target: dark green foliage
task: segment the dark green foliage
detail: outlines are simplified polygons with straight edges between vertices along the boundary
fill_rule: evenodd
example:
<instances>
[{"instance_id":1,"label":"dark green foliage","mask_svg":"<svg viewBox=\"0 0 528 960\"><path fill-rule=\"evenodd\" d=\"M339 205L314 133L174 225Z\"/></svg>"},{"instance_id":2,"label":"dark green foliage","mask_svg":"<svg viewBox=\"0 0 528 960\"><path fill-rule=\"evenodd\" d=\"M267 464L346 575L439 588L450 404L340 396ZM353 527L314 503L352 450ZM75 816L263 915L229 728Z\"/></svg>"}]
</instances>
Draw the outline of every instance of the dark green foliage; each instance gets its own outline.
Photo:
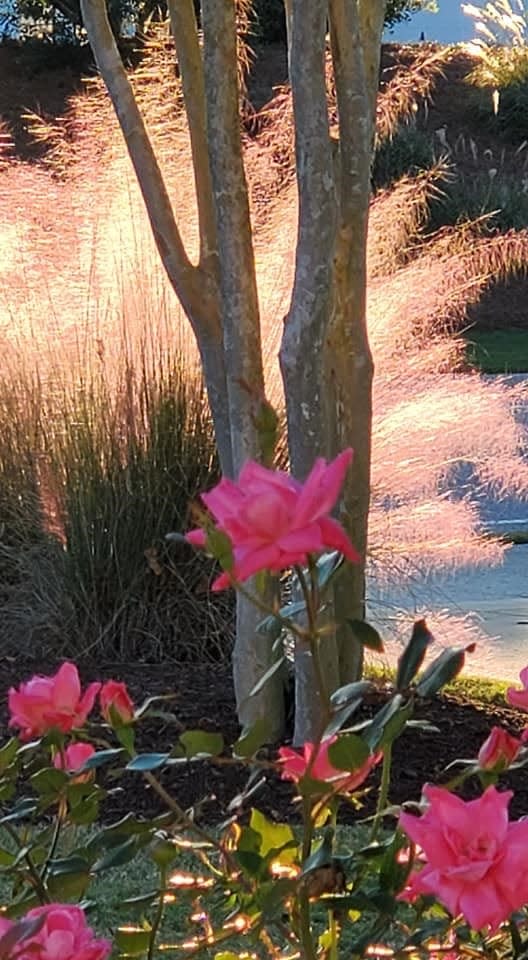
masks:
<instances>
[{"instance_id":1,"label":"dark green foliage","mask_svg":"<svg viewBox=\"0 0 528 960\"><path fill-rule=\"evenodd\" d=\"M388 0L385 20L386 26L391 27L400 22L409 20L413 14L428 5L427 0Z\"/></svg>"},{"instance_id":2,"label":"dark green foliage","mask_svg":"<svg viewBox=\"0 0 528 960\"><path fill-rule=\"evenodd\" d=\"M416 174L433 166L435 158L430 137L413 126L402 126L391 139L384 140L376 149L372 172L372 183L375 190L389 187L405 175Z\"/></svg>"},{"instance_id":3,"label":"dark green foliage","mask_svg":"<svg viewBox=\"0 0 528 960\"><path fill-rule=\"evenodd\" d=\"M25 29L26 36L39 34L39 39L46 43L77 44L82 41L78 29L80 22L79 0L16 0L13 11L4 13L0 22L0 36L20 29L19 18L21 14L31 22ZM253 38L264 43L285 42L286 30L283 0L253 0ZM166 0L108 0L108 7L115 34L119 33L121 21L125 20L141 29L143 25L152 14L163 17L167 15ZM424 7L429 0L388 0L386 19L386 26L391 27L397 23L408 19L416 12ZM30 25L38 20L44 27L44 34ZM201 3L195 0L198 17Z\"/></svg>"},{"instance_id":4,"label":"dark green foliage","mask_svg":"<svg viewBox=\"0 0 528 960\"><path fill-rule=\"evenodd\" d=\"M254 0L253 5L253 37L264 43L285 42L286 38L286 29L284 7L283 0Z\"/></svg>"},{"instance_id":5,"label":"dark green foliage","mask_svg":"<svg viewBox=\"0 0 528 960\"><path fill-rule=\"evenodd\" d=\"M490 232L506 232L511 229L522 230L528 227L528 194L524 190L518 176L500 171L491 172L479 172L466 176L459 174L453 177L431 201L430 206L429 227L434 230L444 226L449 226L490 215L486 226Z\"/></svg>"}]
</instances>

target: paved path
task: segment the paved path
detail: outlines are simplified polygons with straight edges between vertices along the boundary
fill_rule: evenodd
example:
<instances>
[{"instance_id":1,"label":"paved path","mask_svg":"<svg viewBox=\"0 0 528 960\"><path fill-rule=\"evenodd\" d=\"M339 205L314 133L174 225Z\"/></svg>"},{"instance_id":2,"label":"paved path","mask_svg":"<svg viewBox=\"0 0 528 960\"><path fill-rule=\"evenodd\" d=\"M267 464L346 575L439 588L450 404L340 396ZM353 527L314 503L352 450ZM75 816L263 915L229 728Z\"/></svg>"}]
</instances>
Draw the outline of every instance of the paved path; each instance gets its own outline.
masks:
<instances>
[{"instance_id":1,"label":"paved path","mask_svg":"<svg viewBox=\"0 0 528 960\"><path fill-rule=\"evenodd\" d=\"M434 631L443 645L471 640L472 625L477 624L485 638L469 661L467 672L507 679L517 679L520 669L528 663L528 545L513 546L506 554L502 566L490 568L473 568L442 576L438 574L415 582L412 586L400 592L392 588L384 590L370 584L370 616L379 622L385 636L393 633L404 636L413 617L432 614L432 619L438 621ZM389 659L394 659L399 651L397 644L388 642ZM446 612L458 619L451 627L444 619Z\"/></svg>"}]
</instances>

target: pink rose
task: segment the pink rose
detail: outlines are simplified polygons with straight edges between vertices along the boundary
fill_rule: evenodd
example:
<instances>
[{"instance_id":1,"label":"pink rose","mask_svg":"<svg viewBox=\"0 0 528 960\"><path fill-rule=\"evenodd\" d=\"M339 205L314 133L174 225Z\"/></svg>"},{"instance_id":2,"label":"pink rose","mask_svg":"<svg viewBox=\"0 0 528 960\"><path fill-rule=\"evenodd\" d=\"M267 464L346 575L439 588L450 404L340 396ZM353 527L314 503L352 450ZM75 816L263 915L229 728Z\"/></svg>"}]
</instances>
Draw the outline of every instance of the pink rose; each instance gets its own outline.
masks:
<instances>
[{"instance_id":1,"label":"pink rose","mask_svg":"<svg viewBox=\"0 0 528 960\"><path fill-rule=\"evenodd\" d=\"M352 772L339 770L332 765L329 759L328 752L331 745L338 739L335 735L320 742L313 764L311 762L315 747L313 743L305 742L302 753L287 747L281 747L278 752L279 760L282 765L282 779L290 779L297 782L308 773L311 779L328 783L340 792L351 792L361 785L367 777L373 767L381 758L381 754L369 756L361 767Z\"/></svg>"},{"instance_id":2,"label":"pink rose","mask_svg":"<svg viewBox=\"0 0 528 960\"><path fill-rule=\"evenodd\" d=\"M134 704L130 697L125 683L112 680L105 682L100 691L99 698L102 715L108 724L112 723L111 709L116 718L118 718L122 725L130 723L134 718Z\"/></svg>"},{"instance_id":3,"label":"pink rose","mask_svg":"<svg viewBox=\"0 0 528 960\"><path fill-rule=\"evenodd\" d=\"M411 875L409 885L401 898L412 900L418 895L434 896L455 916L461 913L473 929L496 931L500 924L528 902L528 872L527 868L528 821L508 822L508 807L512 791L500 792L491 785L478 800L464 801L445 789L427 785L423 792L430 805L421 818L404 812L400 816L400 824L415 845L420 846L425 865Z\"/></svg>"},{"instance_id":4,"label":"pink rose","mask_svg":"<svg viewBox=\"0 0 528 960\"><path fill-rule=\"evenodd\" d=\"M19 960L92 960L106 960L111 951L111 943L104 939L96 939L93 930L87 925L84 912L80 907L68 904L51 904L32 909L26 915L26 919L44 917L44 922L38 931L24 943L24 950Z\"/></svg>"},{"instance_id":5,"label":"pink rose","mask_svg":"<svg viewBox=\"0 0 528 960\"><path fill-rule=\"evenodd\" d=\"M339 496L346 471L352 459L352 450L347 449L328 465L324 459L318 459L305 483L301 484L285 472L270 470L252 461L245 464L236 483L224 477L217 486L200 497L214 518L218 528L231 539L234 555L233 578L242 582L262 570L276 572L292 566L306 563L308 554L317 554L327 549L338 550L351 562L358 562L360 558L341 526L330 514ZM199 529L186 534L188 542L200 547L206 546L206 531ZM213 584L213 589L218 591L229 586L232 579L224 572Z\"/></svg>"},{"instance_id":6,"label":"pink rose","mask_svg":"<svg viewBox=\"0 0 528 960\"><path fill-rule=\"evenodd\" d=\"M40 736L55 728L65 733L84 724L93 706L100 687L100 683L91 683L82 697L78 672L74 664L66 662L61 666L56 675L50 677L36 676L27 682L20 685L19 689L11 688L8 695L8 703L10 715L9 725L21 729L21 740L28 740L36 736Z\"/></svg>"},{"instance_id":7,"label":"pink rose","mask_svg":"<svg viewBox=\"0 0 528 960\"><path fill-rule=\"evenodd\" d=\"M528 665L520 673L520 680L524 687L520 690L516 688L508 688L506 695L506 698L510 704L520 709L528 711Z\"/></svg>"},{"instance_id":8,"label":"pink rose","mask_svg":"<svg viewBox=\"0 0 528 960\"><path fill-rule=\"evenodd\" d=\"M516 758L522 746L521 740L511 735L502 728L495 726L492 729L490 734L481 747L478 754L479 767L483 770L499 773L508 768Z\"/></svg>"},{"instance_id":9,"label":"pink rose","mask_svg":"<svg viewBox=\"0 0 528 960\"><path fill-rule=\"evenodd\" d=\"M94 756L95 750L90 744L84 743L74 743L67 747L63 753L57 752L54 758L54 766L58 769L64 769L69 773L76 773L93 754ZM87 770L86 777L90 777L90 771Z\"/></svg>"}]
</instances>

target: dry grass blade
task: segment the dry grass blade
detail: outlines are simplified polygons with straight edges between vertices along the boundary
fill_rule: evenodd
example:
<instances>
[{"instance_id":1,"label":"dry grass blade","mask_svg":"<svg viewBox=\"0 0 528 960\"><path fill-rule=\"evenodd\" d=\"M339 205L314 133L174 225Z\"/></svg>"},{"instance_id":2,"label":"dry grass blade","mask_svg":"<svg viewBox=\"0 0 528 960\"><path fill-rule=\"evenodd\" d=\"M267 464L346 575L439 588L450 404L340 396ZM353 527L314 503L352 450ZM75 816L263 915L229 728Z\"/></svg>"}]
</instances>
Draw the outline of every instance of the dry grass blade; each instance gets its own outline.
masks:
<instances>
[{"instance_id":1,"label":"dry grass blade","mask_svg":"<svg viewBox=\"0 0 528 960\"><path fill-rule=\"evenodd\" d=\"M430 101L436 83L443 74L443 70L452 55L450 47L417 50L407 63L398 65L394 68L387 68L382 77L382 86L378 99L376 126L378 143L393 136L401 123L413 119L421 103ZM386 77L391 71L393 76Z\"/></svg>"},{"instance_id":2,"label":"dry grass blade","mask_svg":"<svg viewBox=\"0 0 528 960\"><path fill-rule=\"evenodd\" d=\"M450 169L444 161L438 161L434 167L414 177L405 177L392 188L378 193L371 204L368 255L369 277L374 278L391 273L408 261L412 244L421 234L422 229L427 220L430 199L438 193L440 184L446 181Z\"/></svg>"}]
</instances>

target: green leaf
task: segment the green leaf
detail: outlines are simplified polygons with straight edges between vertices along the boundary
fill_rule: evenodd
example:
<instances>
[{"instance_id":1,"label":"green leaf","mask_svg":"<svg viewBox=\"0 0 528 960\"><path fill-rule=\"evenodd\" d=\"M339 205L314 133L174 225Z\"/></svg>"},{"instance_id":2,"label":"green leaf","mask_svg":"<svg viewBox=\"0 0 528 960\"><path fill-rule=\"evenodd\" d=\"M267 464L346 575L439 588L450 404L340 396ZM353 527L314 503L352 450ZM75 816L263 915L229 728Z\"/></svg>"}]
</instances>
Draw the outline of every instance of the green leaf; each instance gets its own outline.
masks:
<instances>
[{"instance_id":1,"label":"green leaf","mask_svg":"<svg viewBox=\"0 0 528 960\"><path fill-rule=\"evenodd\" d=\"M356 619L347 618L345 621L352 630L355 638L366 648L378 653L384 653L383 641L377 630L371 625L365 621Z\"/></svg>"},{"instance_id":2,"label":"green leaf","mask_svg":"<svg viewBox=\"0 0 528 960\"><path fill-rule=\"evenodd\" d=\"M410 639L398 661L398 666L396 680L396 690L405 690L409 685L418 671L424 659L427 649L434 639L428 628L425 620L422 619L415 622Z\"/></svg>"},{"instance_id":3,"label":"green leaf","mask_svg":"<svg viewBox=\"0 0 528 960\"><path fill-rule=\"evenodd\" d=\"M179 850L175 843L167 837L162 835L155 835L151 843L148 851L151 859L159 868L165 868L171 865L179 855Z\"/></svg>"},{"instance_id":4,"label":"green leaf","mask_svg":"<svg viewBox=\"0 0 528 960\"><path fill-rule=\"evenodd\" d=\"M94 754L84 763L80 769L81 772L85 772L96 769L105 765L123 755L124 752L122 748L111 748L99 751Z\"/></svg>"},{"instance_id":5,"label":"green leaf","mask_svg":"<svg viewBox=\"0 0 528 960\"><path fill-rule=\"evenodd\" d=\"M371 750L374 751L394 741L404 729L408 719L412 716L413 710L412 701L405 702L401 694L396 694L375 716L363 732L364 737Z\"/></svg>"},{"instance_id":6,"label":"green leaf","mask_svg":"<svg viewBox=\"0 0 528 960\"><path fill-rule=\"evenodd\" d=\"M126 908L130 907L135 908L144 908L156 901L159 895L159 890L155 889L150 892L131 897L119 902L118 907L121 908Z\"/></svg>"},{"instance_id":7,"label":"green leaf","mask_svg":"<svg viewBox=\"0 0 528 960\"><path fill-rule=\"evenodd\" d=\"M51 895L58 900L80 900L86 891L91 881L90 873L87 871L81 872L55 875L48 877L47 884L48 890Z\"/></svg>"},{"instance_id":8,"label":"green leaf","mask_svg":"<svg viewBox=\"0 0 528 960\"><path fill-rule=\"evenodd\" d=\"M264 862L263 858L257 853L253 851L243 850L237 850L235 856L239 864L245 872L254 877L260 876L263 872Z\"/></svg>"},{"instance_id":9,"label":"green leaf","mask_svg":"<svg viewBox=\"0 0 528 960\"><path fill-rule=\"evenodd\" d=\"M11 866L15 859L15 854L7 850L0 848L0 867L6 868Z\"/></svg>"},{"instance_id":10,"label":"green leaf","mask_svg":"<svg viewBox=\"0 0 528 960\"><path fill-rule=\"evenodd\" d=\"M127 925L116 930L114 934L115 943L121 955L131 957L142 956L146 954L150 943L151 931L140 926L134 927Z\"/></svg>"},{"instance_id":11,"label":"green leaf","mask_svg":"<svg viewBox=\"0 0 528 960\"><path fill-rule=\"evenodd\" d=\"M360 705L365 695L374 689L373 684L369 681L357 681L338 688L331 696L330 701L333 707L340 708L346 705L354 704L354 708Z\"/></svg>"},{"instance_id":12,"label":"green leaf","mask_svg":"<svg viewBox=\"0 0 528 960\"><path fill-rule=\"evenodd\" d=\"M344 556L338 551L333 551L322 554L318 559L316 564L317 580L319 589L322 593L344 563Z\"/></svg>"},{"instance_id":13,"label":"green leaf","mask_svg":"<svg viewBox=\"0 0 528 960\"><path fill-rule=\"evenodd\" d=\"M129 755L133 753L135 748L135 732L134 727L130 724L123 724L113 723L114 733Z\"/></svg>"},{"instance_id":14,"label":"green leaf","mask_svg":"<svg viewBox=\"0 0 528 960\"><path fill-rule=\"evenodd\" d=\"M86 826L91 824L98 820L100 803L99 795L93 795L83 800L76 805L70 808L69 813L69 818L72 824L79 826L83 825Z\"/></svg>"},{"instance_id":15,"label":"green leaf","mask_svg":"<svg viewBox=\"0 0 528 960\"><path fill-rule=\"evenodd\" d=\"M331 764L339 770L348 771L355 771L362 767L370 755L369 745L360 737L352 733L342 735L329 747L328 754Z\"/></svg>"},{"instance_id":16,"label":"green leaf","mask_svg":"<svg viewBox=\"0 0 528 960\"><path fill-rule=\"evenodd\" d=\"M105 854L94 864L92 869L94 873L99 873L112 868L126 864L133 860L138 852L138 845L136 837L132 836L127 838L124 842L110 850Z\"/></svg>"},{"instance_id":17,"label":"green leaf","mask_svg":"<svg viewBox=\"0 0 528 960\"><path fill-rule=\"evenodd\" d=\"M259 851L263 858L272 852L281 863L292 863L295 858L297 845L293 832L287 824L275 823L269 820L258 810L254 808L251 812L250 827L261 839ZM287 852L285 848L290 848Z\"/></svg>"},{"instance_id":18,"label":"green leaf","mask_svg":"<svg viewBox=\"0 0 528 960\"><path fill-rule=\"evenodd\" d=\"M301 614L306 612L306 604L304 600L300 600L286 604L280 608L277 615L272 614L268 616L260 622L257 628L257 632L266 635L271 638L279 637L284 625L283 620L289 621L293 620Z\"/></svg>"},{"instance_id":19,"label":"green leaf","mask_svg":"<svg viewBox=\"0 0 528 960\"><path fill-rule=\"evenodd\" d=\"M254 686L251 690L248 696L254 696L261 691L265 685L283 666L286 661L286 657L281 656L271 666Z\"/></svg>"},{"instance_id":20,"label":"green leaf","mask_svg":"<svg viewBox=\"0 0 528 960\"><path fill-rule=\"evenodd\" d=\"M211 526L206 532L206 549L217 561L223 570L227 572L232 572L234 565L234 557L232 544L230 539L227 534L217 528Z\"/></svg>"},{"instance_id":21,"label":"green leaf","mask_svg":"<svg viewBox=\"0 0 528 960\"><path fill-rule=\"evenodd\" d=\"M331 864L333 857L333 848L334 830L330 827L325 830L322 841L315 851L312 852L303 865L302 875L304 875L312 871Z\"/></svg>"},{"instance_id":22,"label":"green leaf","mask_svg":"<svg viewBox=\"0 0 528 960\"><path fill-rule=\"evenodd\" d=\"M10 738L0 749L0 772L2 772L10 765L17 755L20 746L19 741L15 738Z\"/></svg>"},{"instance_id":23,"label":"green leaf","mask_svg":"<svg viewBox=\"0 0 528 960\"><path fill-rule=\"evenodd\" d=\"M327 738L333 735L338 731L361 704L366 694L370 692L373 688L373 684L367 681L358 681L344 686L335 691L330 698L331 706L335 709L335 713L325 729L323 734L323 738Z\"/></svg>"},{"instance_id":24,"label":"green leaf","mask_svg":"<svg viewBox=\"0 0 528 960\"><path fill-rule=\"evenodd\" d=\"M460 672L464 666L466 652L473 652L475 645L471 644L465 647L454 647L446 648L424 671L417 684L416 691L420 697L428 698L434 695L445 685L455 678Z\"/></svg>"},{"instance_id":25,"label":"green leaf","mask_svg":"<svg viewBox=\"0 0 528 960\"><path fill-rule=\"evenodd\" d=\"M48 768L42 768L35 773L29 780L34 788L41 796L58 795L68 782L68 775L62 770L52 767Z\"/></svg>"},{"instance_id":26,"label":"green leaf","mask_svg":"<svg viewBox=\"0 0 528 960\"><path fill-rule=\"evenodd\" d=\"M222 734L208 732L201 730L187 730L179 738L185 749L186 755L188 759L216 756L220 755L223 751L224 747L224 740Z\"/></svg>"},{"instance_id":27,"label":"green leaf","mask_svg":"<svg viewBox=\"0 0 528 960\"><path fill-rule=\"evenodd\" d=\"M50 863L48 869L49 875L55 877L81 873L89 873L90 865L86 859L78 854L74 853L67 857L54 859Z\"/></svg>"},{"instance_id":28,"label":"green leaf","mask_svg":"<svg viewBox=\"0 0 528 960\"><path fill-rule=\"evenodd\" d=\"M140 754L133 758L126 766L126 770L137 772L146 772L158 769L163 766L170 757L170 753L146 753L144 754Z\"/></svg>"},{"instance_id":29,"label":"green leaf","mask_svg":"<svg viewBox=\"0 0 528 960\"><path fill-rule=\"evenodd\" d=\"M251 726L244 728L239 738L234 745L233 750L233 754L237 757L246 758L254 756L261 747L270 741L271 722L270 718L259 717Z\"/></svg>"}]
</instances>

